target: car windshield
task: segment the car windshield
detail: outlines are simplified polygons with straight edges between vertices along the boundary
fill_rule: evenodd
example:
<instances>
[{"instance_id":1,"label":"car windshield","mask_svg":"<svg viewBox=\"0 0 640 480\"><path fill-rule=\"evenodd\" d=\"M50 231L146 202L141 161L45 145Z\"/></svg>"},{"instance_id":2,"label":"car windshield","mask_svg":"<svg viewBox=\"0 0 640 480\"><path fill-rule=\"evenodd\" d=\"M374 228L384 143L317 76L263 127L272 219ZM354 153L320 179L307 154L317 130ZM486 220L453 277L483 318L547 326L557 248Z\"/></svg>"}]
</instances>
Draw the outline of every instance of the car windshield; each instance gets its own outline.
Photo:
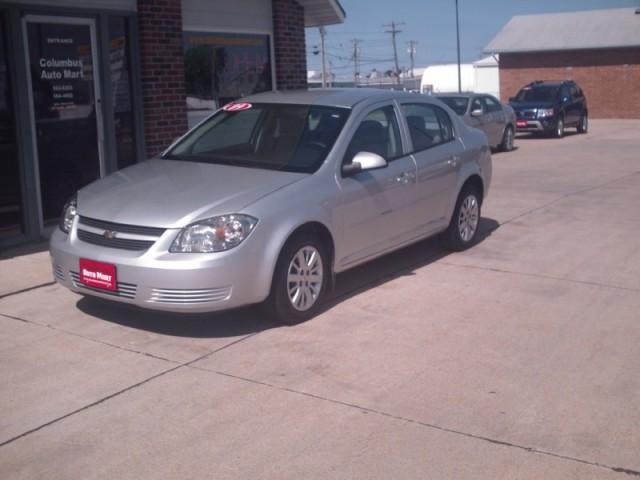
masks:
<instances>
[{"instance_id":1,"label":"car windshield","mask_svg":"<svg viewBox=\"0 0 640 480\"><path fill-rule=\"evenodd\" d=\"M349 114L349 109L332 107L288 104L267 104L231 103L195 128L183 139L162 157L166 159L230 165L245 167L308 173L316 171L323 162L331 149Z\"/></svg>"},{"instance_id":2,"label":"car windshield","mask_svg":"<svg viewBox=\"0 0 640 480\"><path fill-rule=\"evenodd\" d=\"M457 114L461 116L465 114L467 110L469 99L468 97L437 97L453 110Z\"/></svg>"},{"instance_id":3,"label":"car windshield","mask_svg":"<svg viewBox=\"0 0 640 480\"><path fill-rule=\"evenodd\" d=\"M558 97L559 87L555 86L538 86L536 87L526 87L520 90L516 97L516 101L521 102L553 101Z\"/></svg>"}]
</instances>

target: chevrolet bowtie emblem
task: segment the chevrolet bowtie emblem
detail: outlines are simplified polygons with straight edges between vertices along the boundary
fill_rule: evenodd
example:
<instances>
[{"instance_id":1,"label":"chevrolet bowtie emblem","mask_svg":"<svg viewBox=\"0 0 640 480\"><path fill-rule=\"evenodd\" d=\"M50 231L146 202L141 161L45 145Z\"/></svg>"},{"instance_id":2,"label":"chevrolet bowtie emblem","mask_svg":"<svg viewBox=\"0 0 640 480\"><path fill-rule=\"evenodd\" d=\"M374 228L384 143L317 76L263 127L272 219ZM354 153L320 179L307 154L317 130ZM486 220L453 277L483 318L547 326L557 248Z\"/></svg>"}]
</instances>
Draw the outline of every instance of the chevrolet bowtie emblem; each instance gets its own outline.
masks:
<instances>
[{"instance_id":1,"label":"chevrolet bowtie emblem","mask_svg":"<svg viewBox=\"0 0 640 480\"><path fill-rule=\"evenodd\" d=\"M103 234L104 238L109 239L115 239L116 237L116 233L115 231L105 230Z\"/></svg>"}]
</instances>

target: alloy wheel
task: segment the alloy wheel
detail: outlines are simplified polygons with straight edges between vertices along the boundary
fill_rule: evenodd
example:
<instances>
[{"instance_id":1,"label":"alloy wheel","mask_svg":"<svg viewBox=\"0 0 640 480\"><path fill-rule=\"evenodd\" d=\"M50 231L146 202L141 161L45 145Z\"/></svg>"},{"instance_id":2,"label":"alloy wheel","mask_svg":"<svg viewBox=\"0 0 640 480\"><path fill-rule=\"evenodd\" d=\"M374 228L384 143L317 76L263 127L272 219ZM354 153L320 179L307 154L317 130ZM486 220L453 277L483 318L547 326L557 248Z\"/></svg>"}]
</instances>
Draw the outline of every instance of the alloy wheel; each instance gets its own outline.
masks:
<instances>
[{"instance_id":1,"label":"alloy wheel","mask_svg":"<svg viewBox=\"0 0 640 480\"><path fill-rule=\"evenodd\" d=\"M323 263L320 252L314 246L304 246L294 255L289 265L287 272L287 291L289 300L294 309L302 312L310 309L316 302L321 292L323 284Z\"/></svg>"},{"instance_id":2,"label":"alloy wheel","mask_svg":"<svg viewBox=\"0 0 640 480\"><path fill-rule=\"evenodd\" d=\"M479 206L477 198L473 195L468 195L463 201L460 208L460 212L458 218L458 230L461 238L465 243L470 241L473 239L479 223Z\"/></svg>"}]
</instances>

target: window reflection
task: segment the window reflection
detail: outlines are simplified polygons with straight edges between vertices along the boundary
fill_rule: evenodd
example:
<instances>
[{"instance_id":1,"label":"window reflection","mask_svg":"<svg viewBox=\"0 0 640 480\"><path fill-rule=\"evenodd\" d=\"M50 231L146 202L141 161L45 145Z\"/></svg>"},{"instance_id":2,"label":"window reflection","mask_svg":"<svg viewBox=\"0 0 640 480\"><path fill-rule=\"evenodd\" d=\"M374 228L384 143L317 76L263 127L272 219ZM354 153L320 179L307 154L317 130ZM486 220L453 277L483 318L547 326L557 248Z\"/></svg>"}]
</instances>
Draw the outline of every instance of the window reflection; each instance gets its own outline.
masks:
<instances>
[{"instance_id":1,"label":"window reflection","mask_svg":"<svg viewBox=\"0 0 640 480\"><path fill-rule=\"evenodd\" d=\"M129 29L126 18L111 16L109 20L110 58L110 73L116 142L117 162L118 168L123 168L136 162L136 157L134 135L134 120L131 88L130 47L129 43L130 39Z\"/></svg>"},{"instance_id":2,"label":"window reflection","mask_svg":"<svg viewBox=\"0 0 640 480\"><path fill-rule=\"evenodd\" d=\"M23 214L21 198L21 187L19 162L16 141L15 122L10 81L10 75L5 40L4 19L0 14L0 239L17 235L23 232Z\"/></svg>"},{"instance_id":3,"label":"window reflection","mask_svg":"<svg viewBox=\"0 0 640 480\"><path fill-rule=\"evenodd\" d=\"M193 126L216 109L235 99L247 95L272 90L272 85L269 35L194 32L185 32L184 37L185 61L185 75L189 126Z\"/></svg>"}]
</instances>

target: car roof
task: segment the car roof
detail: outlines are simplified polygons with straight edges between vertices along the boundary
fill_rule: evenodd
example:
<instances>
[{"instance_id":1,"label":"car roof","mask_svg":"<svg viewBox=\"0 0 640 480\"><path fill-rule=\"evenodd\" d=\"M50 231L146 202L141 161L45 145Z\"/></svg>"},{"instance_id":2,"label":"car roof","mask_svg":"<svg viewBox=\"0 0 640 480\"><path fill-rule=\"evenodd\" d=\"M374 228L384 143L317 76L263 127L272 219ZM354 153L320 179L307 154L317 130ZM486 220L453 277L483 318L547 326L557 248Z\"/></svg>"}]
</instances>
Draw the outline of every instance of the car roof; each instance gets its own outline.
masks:
<instances>
[{"instance_id":1,"label":"car roof","mask_svg":"<svg viewBox=\"0 0 640 480\"><path fill-rule=\"evenodd\" d=\"M565 80L567 81L539 81L533 82L527 85L529 87L535 87L546 86L559 87L566 84L573 84L576 82L569 80Z\"/></svg>"},{"instance_id":2,"label":"car roof","mask_svg":"<svg viewBox=\"0 0 640 480\"><path fill-rule=\"evenodd\" d=\"M251 103L278 103L312 105L343 107L352 108L357 104L367 100L373 100L380 101L398 99L414 99L418 98L425 99L429 97L420 94L371 88L318 88L320 89L298 90L267 92L244 97L240 101Z\"/></svg>"},{"instance_id":3,"label":"car roof","mask_svg":"<svg viewBox=\"0 0 640 480\"><path fill-rule=\"evenodd\" d=\"M436 98L441 97L454 97L465 98L476 95L482 95L472 92L452 92L448 93L446 92L442 92L434 95Z\"/></svg>"}]
</instances>

